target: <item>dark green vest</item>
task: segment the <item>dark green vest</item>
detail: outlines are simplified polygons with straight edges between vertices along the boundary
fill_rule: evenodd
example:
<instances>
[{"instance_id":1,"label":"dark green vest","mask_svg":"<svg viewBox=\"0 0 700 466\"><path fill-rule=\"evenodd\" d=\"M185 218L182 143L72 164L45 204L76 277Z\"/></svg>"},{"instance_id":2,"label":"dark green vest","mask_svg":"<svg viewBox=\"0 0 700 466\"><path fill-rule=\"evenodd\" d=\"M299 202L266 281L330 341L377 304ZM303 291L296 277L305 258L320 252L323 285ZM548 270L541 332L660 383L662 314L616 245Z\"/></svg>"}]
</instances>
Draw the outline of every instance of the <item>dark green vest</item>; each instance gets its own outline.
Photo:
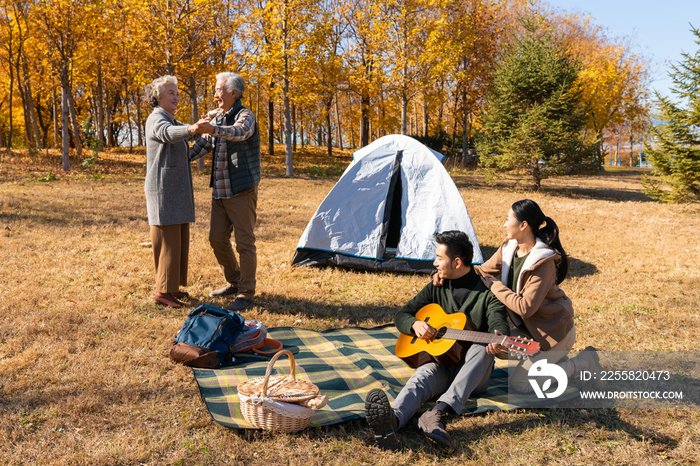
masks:
<instances>
[{"instance_id":1,"label":"dark green vest","mask_svg":"<svg viewBox=\"0 0 700 466\"><path fill-rule=\"evenodd\" d=\"M220 143L226 143L226 148L227 160L232 192L235 195L253 188L258 185L261 177L260 158L261 158L260 139L258 125L256 120L254 132L252 136L244 141L229 141L218 138L214 138L214 155L218 154L218 147ZM246 109L239 99L224 117L224 121L221 125L232 126L238 118L241 112ZM214 186L214 170L212 170L212 175L210 181L210 187Z\"/></svg>"}]
</instances>

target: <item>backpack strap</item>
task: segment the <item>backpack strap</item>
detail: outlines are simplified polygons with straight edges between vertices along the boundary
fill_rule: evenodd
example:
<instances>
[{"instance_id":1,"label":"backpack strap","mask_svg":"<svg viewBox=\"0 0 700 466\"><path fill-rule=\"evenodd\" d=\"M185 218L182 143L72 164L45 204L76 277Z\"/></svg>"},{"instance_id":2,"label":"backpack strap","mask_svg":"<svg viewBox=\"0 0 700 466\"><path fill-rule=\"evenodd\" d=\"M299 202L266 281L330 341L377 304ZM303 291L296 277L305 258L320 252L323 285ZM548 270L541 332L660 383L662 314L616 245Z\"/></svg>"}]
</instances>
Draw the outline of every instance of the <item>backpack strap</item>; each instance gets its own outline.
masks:
<instances>
[{"instance_id":1,"label":"backpack strap","mask_svg":"<svg viewBox=\"0 0 700 466\"><path fill-rule=\"evenodd\" d=\"M281 342L275 339L269 338L265 338L257 347L252 349L252 351L259 354L263 354L267 355L274 354L281 350L282 350L283 346ZM260 350L264 347L272 348L272 350Z\"/></svg>"}]
</instances>

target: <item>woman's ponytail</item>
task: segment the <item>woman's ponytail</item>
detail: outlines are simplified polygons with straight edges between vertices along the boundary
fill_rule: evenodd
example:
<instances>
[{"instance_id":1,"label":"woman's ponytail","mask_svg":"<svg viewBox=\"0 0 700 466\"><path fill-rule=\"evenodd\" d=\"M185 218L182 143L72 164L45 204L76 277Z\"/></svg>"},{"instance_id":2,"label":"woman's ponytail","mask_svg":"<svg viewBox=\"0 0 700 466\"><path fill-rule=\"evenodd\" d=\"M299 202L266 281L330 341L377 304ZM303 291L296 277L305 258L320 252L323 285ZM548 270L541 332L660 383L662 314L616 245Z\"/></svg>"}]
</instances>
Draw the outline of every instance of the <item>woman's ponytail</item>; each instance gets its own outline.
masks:
<instances>
[{"instance_id":1,"label":"woman's ponytail","mask_svg":"<svg viewBox=\"0 0 700 466\"><path fill-rule=\"evenodd\" d=\"M559 284L566 278L569 268L569 262L568 257L561 244L559 237L559 230L555 222L549 217L545 216L538 204L533 201L528 199L515 202L511 207L517 219L522 222L526 221L531 229L533 234L561 256L561 260L557 267L556 283Z\"/></svg>"},{"instance_id":2,"label":"woman's ponytail","mask_svg":"<svg viewBox=\"0 0 700 466\"><path fill-rule=\"evenodd\" d=\"M545 217L545 225L539 229L539 235L536 235L547 245L561 256L561 260L557 268L557 274L556 283L559 284L565 279L568 273L569 265L568 255L565 252L559 238L559 229L555 222L549 217Z\"/></svg>"}]
</instances>

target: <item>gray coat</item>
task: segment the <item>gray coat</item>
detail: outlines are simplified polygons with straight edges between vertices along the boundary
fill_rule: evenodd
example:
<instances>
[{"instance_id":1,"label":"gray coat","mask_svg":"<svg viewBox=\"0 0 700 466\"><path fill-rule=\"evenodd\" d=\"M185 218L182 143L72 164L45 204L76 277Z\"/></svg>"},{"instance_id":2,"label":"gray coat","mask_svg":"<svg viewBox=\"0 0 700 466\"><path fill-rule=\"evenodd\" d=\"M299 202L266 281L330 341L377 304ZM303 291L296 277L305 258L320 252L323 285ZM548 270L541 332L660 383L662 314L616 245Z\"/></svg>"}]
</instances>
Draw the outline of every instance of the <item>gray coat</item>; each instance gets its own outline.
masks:
<instances>
[{"instance_id":1,"label":"gray coat","mask_svg":"<svg viewBox=\"0 0 700 466\"><path fill-rule=\"evenodd\" d=\"M188 155L189 147L186 141L190 137L188 126L175 121L163 108L155 107L146 122L146 134L147 166L145 184L145 192L149 225L171 225L195 222L194 198L191 169Z\"/></svg>"}]
</instances>

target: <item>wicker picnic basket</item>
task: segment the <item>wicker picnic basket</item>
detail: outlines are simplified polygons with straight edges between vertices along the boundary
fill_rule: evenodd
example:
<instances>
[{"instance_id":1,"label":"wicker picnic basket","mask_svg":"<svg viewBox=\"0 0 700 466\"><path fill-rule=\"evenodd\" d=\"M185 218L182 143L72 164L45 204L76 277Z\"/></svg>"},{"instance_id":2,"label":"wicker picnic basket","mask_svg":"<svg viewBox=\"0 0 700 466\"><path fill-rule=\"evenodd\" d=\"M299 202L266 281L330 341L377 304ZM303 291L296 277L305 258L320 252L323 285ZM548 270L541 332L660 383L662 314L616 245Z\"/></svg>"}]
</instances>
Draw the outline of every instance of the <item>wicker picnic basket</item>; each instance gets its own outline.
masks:
<instances>
[{"instance_id":1,"label":"wicker picnic basket","mask_svg":"<svg viewBox=\"0 0 700 466\"><path fill-rule=\"evenodd\" d=\"M307 427L315 409L295 403L307 403L319 396L319 390L317 386L309 382L296 380L294 356L287 350L281 350L270 360L264 377L255 377L239 385L237 389L242 413L245 420L249 422L253 427L261 429L288 432L298 431ZM282 355L288 355L290 364L291 376L271 375L274 364Z\"/></svg>"}]
</instances>

